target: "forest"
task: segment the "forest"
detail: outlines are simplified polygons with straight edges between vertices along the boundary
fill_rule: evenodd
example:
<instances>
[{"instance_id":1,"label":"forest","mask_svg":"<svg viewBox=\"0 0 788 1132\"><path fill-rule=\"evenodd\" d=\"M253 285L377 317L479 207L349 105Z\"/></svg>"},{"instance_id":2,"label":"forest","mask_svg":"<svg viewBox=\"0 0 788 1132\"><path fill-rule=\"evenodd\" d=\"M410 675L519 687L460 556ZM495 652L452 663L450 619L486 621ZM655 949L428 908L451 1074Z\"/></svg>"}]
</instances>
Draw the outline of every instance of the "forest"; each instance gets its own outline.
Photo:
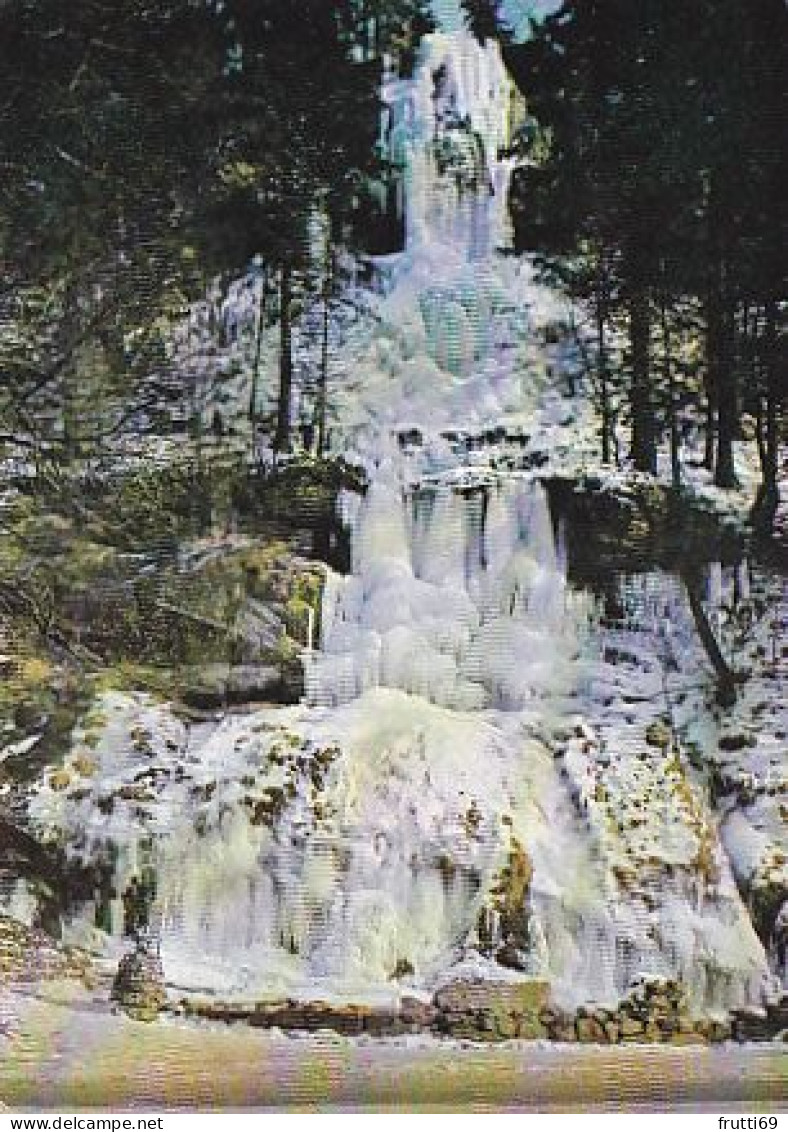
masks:
<instances>
[{"instance_id":1,"label":"forest","mask_svg":"<svg viewBox=\"0 0 788 1132\"><path fill-rule=\"evenodd\" d=\"M423 34L434 25L427 5L411 0L332 4L315 1L296 22L285 7L251 0L220 5L185 2L156 5L79 3L6 3L2 12L2 440L50 470L107 451L123 434L205 428L193 377L167 364L168 332L212 281L236 278L256 263L262 274L260 328L276 323L281 345L273 434L278 451L291 446L292 321L321 303L326 315L341 284L337 249L362 251L385 220L371 190L394 175L376 144L379 82L384 58L406 75ZM784 371L785 231L785 12L778 0L750 4L568 3L537 26L530 43L513 45L494 3L466 0L466 20L480 41L497 36L530 114L519 135L510 204L519 252L538 253L550 277L584 310L595 331L585 341L598 412L602 461L616 460L614 420L629 422L631 463L639 471L655 473L658 440L669 437L672 484L681 486L683 440L702 416L704 462L722 489L736 484L735 442L749 426L755 432L763 473L752 519L768 534L777 510ZM324 449L328 392L324 371L312 376L317 451ZM252 388L248 413L257 426L261 399Z\"/></svg>"},{"instance_id":2,"label":"forest","mask_svg":"<svg viewBox=\"0 0 788 1132\"><path fill-rule=\"evenodd\" d=\"M638 471L655 472L657 439L669 435L672 483L678 488L682 475L682 440L689 420L701 412L704 420L703 460L722 489L736 483L734 451L745 413L754 422L763 480L754 509L753 521L769 532L777 507L784 370L785 232L785 151L780 128L786 113L786 29L783 5L767 1L753 4L568 3L547 20L531 43L517 51L516 69L537 126L529 143L535 159L519 171L512 200L520 246L538 250L563 287L587 306L596 329L593 354L604 462L611 460L611 421L622 398L616 399L616 365L611 372L610 341L617 332L625 337L626 390L622 393L631 427L631 458Z\"/></svg>"}]
</instances>

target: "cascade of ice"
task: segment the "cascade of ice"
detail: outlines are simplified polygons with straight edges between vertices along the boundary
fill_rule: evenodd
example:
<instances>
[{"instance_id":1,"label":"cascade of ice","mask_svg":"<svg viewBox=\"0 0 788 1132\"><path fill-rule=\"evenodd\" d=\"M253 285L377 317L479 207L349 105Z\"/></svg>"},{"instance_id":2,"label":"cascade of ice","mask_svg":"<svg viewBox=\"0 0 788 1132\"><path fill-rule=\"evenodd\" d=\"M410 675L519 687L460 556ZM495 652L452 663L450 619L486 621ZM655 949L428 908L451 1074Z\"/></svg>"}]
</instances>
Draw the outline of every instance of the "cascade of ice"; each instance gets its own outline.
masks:
<instances>
[{"instance_id":1,"label":"cascade of ice","mask_svg":"<svg viewBox=\"0 0 788 1132\"><path fill-rule=\"evenodd\" d=\"M410 91L410 108L411 136L406 140L407 160L406 232L410 249L440 243L462 248L468 259L483 262L496 242L505 236L507 223L506 196L508 166L501 156L511 141L511 84L496 44L490 40L483 48L468 34L435 34L426 39L419 69Z\"/></svg>"},{"instance_id":2,"label":"cascade of ice","mask_svg":"<svg viewBox=\"0 0 788 1132\"><path fill-rule=\"evenodd\" d=\"M509 423L514 433L527 427L537 391L526 370L532 363L540 373L543 359L536 359L533 324L560 318L560 303L534 282L532 270L512 257L495 254L512 244L507 192L513 159L508 156L520 111L497 44L490 41L482 48L469 33L428 35L412 80L389 79L382 92L385 108L382 144L388 159L404 168L401 202L407 243L403 253L385 258L378 267L387 284L377 309L378 321L368 340L359 344L352 368L358 376L345 388L334 388L331 399L336 417L335 446L373 471L387 437L415 427L422 437L420 451L411 453L412 471L420 475L458 464L441 434L458 428L474 434ZM490 452L476 452L479 463L490 463ZM466 451L463 464L473 460Z\"/></svg>"},{"instance_id":3,"label":"cascade of ice","mask_svg":"<svg viewBox=\"0 0 788 1132\"><path fill-rule=\"evenodd\" d=\"M374 482L352 526L353 572L347 578L331 577L324 602L321 651L309 660L307 695L312 704L339 704L374 686L398 688L449 708L475 710L484 707L521 709L532 697L567 689L572 680L577 647L574 619L567 613L565 580L558 561L546 497L541 485L513 477L461 492L450 487L398 490L383 482Z\"/></svg>"}]
</instances>

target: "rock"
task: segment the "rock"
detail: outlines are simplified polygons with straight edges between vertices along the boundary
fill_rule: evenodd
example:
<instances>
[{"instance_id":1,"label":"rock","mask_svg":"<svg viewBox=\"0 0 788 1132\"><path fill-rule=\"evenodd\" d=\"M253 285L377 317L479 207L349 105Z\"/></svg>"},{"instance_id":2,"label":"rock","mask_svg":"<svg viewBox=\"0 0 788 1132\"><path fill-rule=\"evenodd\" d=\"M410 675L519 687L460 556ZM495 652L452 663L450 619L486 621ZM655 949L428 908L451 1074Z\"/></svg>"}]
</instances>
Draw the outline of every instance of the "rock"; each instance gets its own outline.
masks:
<instances>
[{"instance_id":1,"label":"rock","mask_svg":"<svg viewBox=\"0 0 788 1132\"><path fill-rule=\"evenodd\" d=\"M646 742L651 746L663 749L667 748L670 744L671 740L671 732L669 726L659 719L650 724L646 732Z\"/></svg>"},{"instance_id":2,"label":"rock","mask_svg":"<svg viewBox=\"0 0 788 1132\"><path fill-rule=\"evenodd\" d=\"M434 1026L438 1017L438 1012L433 1004L411 996L403 996L400 1002L399 1016L407 1025L426 1030Z\"/></svg>"},{"instance_id":3,"label":"rock","mask_svg":"<svg viewBox=\"0 0 788 1132\"><path fill-rule=\"evenodd\" d=\"M181 670L181 698L188 707L204 711L214 710L230 704L261 703L290 704L298 702L303 693L303 670L297 658L291 662L280 666L266 665L245 665L232 667L226 664L208 664Z\"/></svg>"},{"instance_id":4,"label":"rock","mask_svg":"<svg viewBox=\"0 0 788 1132\"><path fill-rule=\"evenodd\" d=\"M294 678L286 679L281 669L270 666L254 665L247 665L239 667L234 667L230 670L227 682L227 698L230 703L270 702L279 703L298 702L303 690L303 684L296 686Z\"/></svg>"},{"instance_id":5,"label":"rock","mask_svg":"<svg viewBox=\"0 0 788 1132\"><path fill-rule=\"evenodd\" d=\"M135 950L124 955L119 964L112 988L111 997L130 1017L140 1021L154 1021L167 1002L162 965L158 955L142 946L138 946Z\"/></svg>"},{"instance_id":6,"label":"rock","mask_svg":"<svg viewBox=\"0 0 788 1132\"><path fill-rule=\"evenodd\" d=\"M753 735L741 732L739 733L731 733L720 736L718 745L721 750L731 752L740 751L749 747L755 746L757 741Z\"/></svg>"},{"instance_id":7,"label":"rock","mask_svg":"<svg viewBox=\"0 0 788 1132\"><path fill-rule=\"evenodd\" d=\"M476 1010L488 1010L498 1005L512 1011L537 1015L547 1005L550 992L550 984L540 980L530 980L509 983L479 980L457 980L442 987L435 993L434 1004L440 1012L463 1014Z\"/></svg>"},{"instance_id":8,"label":"rock","mask_svg":"<svg viewBox=\"0 0 788 1132\"><path fill-rule=\"evenodd\" d=\"M780 1028L772 1024L766 1010L751 1008L742 1008L733 1012L732 1025L732 1035L738 1042L753 1041L769 1041Z\"/></svg>"},{"instance_id":9,"label":"rock","mask_svg":"<svg viewBox=\"0 0 788 1132\"><path fill-rule=\"evenodd\" d=\"M458 980L438 990L435 995L434 1006L439 1016L438 1025L442 1031L456 1037L470 1037L483 1040L516 1038L535 1039L547 1037L549 1031L541 1017L542 1010L546 1007L550 989L547 983L535 980L513 983L478 980Z\"/></svg>"},{"instance_id":10,"label":"rock","mask_svg":"<svg viewBox=\"0 0 788 1132\"><path fill-rule=\"evenodd\" d=\"M583 1043L608 1044L608 1038L604 1027L595 1017L578 1017L575 1028L578 1041Z\"/></svg>"},{"instance_id":11,"label":"rock","mask_svg":"<svg viewBox=\"0 0 788 1132\"><path fill-rule=\"evenodd\" d=\"M275 651L282 636L286 632L284 620L279 613L263 602L249 597L245 601L234 622L231 632L231 646L233 650L233 659L243 666L252 665L268 652Z\"/></svg>"},{"instance_id":12,"label":"rock","mask_svg":"<svg viewBox=\"0 0 788 1132\"><path fill-rule=\"evenodd\" d=\"M182 685L181 697L187 706L203 710L211 710L225 705L230 668L228 664L215 663L184 669L181 674Z\"/></svg>"},{"instance_id":13,"label":"rock","mask_svg":"<svg viewBox=\"0 0 788 1132\"><path fill-rule=\"evenodd\" d=\"M645 1031L645 1024L640 1020L627 1015L623 1015L620 1020L620 1031L622 1038L641 1038Z\"/></svg>"},{"instance_id":14,"label":"rock","mask_svg":"<svg viewBox=\"0 0 788 1132\"><path fill-rule=\"evenodd\" d=\"M709 1042L716 1043L724 1042L730 1039L731 1035L731 1024L726 1020L714 1019L709 1022L706 1035Z\"/></svg>"},{"instance_id":15,"label":"rock","mask_svg":"<svg viewBox=\"0 0 788 1132\"><path fill-rule=\"evenodd\" d=\"M143 803L149 803L156 800L156 795L153 793L141 783L123 785L118 792L118 798L127 801L133 801Z\"/></svg>"},{"instance_id":16,"label":"rock","mask_svg":"<svg viewBox=\"0 0 788 1132\"><path fill-rule=\"evenodd\" d=\"M671 1044L682 1046L695 1045L706 1045L705 1040L703 1036L696 1032L679 1032L672 1035L670 1040Z\"/></svg>"},{"instance_id":17,"label":"rock","mask_svg":"<svg viewBox=\"0 0 788 1132\"><path fill-rule=\"evenodd\" d=\"M22 985L50 979L71 978L85 980L91 974L91 964L89 956L78 948L65 948L57 941L40 929L29 927L0 912L0 985Z\"/></svg>"}]
</instances>

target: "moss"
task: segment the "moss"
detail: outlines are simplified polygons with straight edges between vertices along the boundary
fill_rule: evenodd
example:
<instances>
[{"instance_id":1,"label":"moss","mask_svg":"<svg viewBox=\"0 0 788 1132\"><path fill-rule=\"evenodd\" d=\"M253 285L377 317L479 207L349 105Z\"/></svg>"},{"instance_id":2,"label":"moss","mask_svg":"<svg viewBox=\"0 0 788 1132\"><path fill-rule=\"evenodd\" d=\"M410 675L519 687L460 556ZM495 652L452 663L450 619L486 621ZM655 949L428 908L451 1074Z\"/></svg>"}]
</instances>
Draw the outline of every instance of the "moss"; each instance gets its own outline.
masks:
<instances>
[{"instance_id":1,"label":"moss","mask_svg":"<svg viewBox=\"0 0 788 1132\"><path fill-rule=\"evenodd\" d=\"M288 544L282 540L275 539L271 541L257 544L252 547L245 548L235 556L235 564L243 581L245 590L250 596L263 600L270 596L270 577L277 564L288 553Z\"/></svg>"},{"instance_id":2,"label":"moss","mask_svg":"<svg viewBox=\"0 0 788 1132\"><path fill-rule=\"evenodd\" d=\"M390 980L399 980L413 977L415 973L415 968L409 959L405 958L399 958L390 976Z\"/></svg>"},{"instance_id":3,"label":"moss","mask_svg":"<svg viewBox=\"0 0 788 1132\"><path fill-rule=\"evenodd\" d=\"M291 595L285 605L285 619L288 632L306 645L309 629L310 611L314 617L314 636L319 637L320 627L319 622L324 584L324 578L321 570L302 570L295 575Z\"/></svg>"},{"instance_id":4,"label":"moss","mask_svg":"<svg viewBox=\"0 0 788 1132\"><path fill-rule=\"evenodd\" d=\"M437 862L437 867L441 875L443 881L444 887L449 888L457 873L457 865L449 855L444 853L439 856Z\"/></svg>"},{"instance_id":5,"label":"moss","mask_svg":"<svg viewBox=\"0 0 788 1132\"><path fill-rule=\"evenodd\" d=\"M533 866L530 858L519 841L512 836L507 864L501 872L498 880L492 891L494 908L500 915L504 933L514 925L522 916L528 897L533 874Z\"/></svg>"},{"instance_id":6,"label":"moss","mask_svg":"<svg viewBox=\"0 0 788 1132\"><path fill-rule=\"evenodd\" d=\"M177 683L177 676L168 668L135 663L128 660L123 660L114 664L108 665L91 676L91 684L94 690L98 694L114 691L143 691L161 700L170 698ZM87 737L84 740L87 745L91 745ZM91 727L94 737L97 732Z\"/></svg>"},{"instance_id":7,"label":"moss","mask_svg":"<svg viewBox=\"0 0 788 1132\"><path fill-rule=\"evenodd\" d=\"M250 819L251 824L255 826L265 825L272 828L286 808L287 802L287 795L285 790L279 787L267 787L260 799L247 796L244 800L247 809L251 810Z\"/></svg>"},{"instance_id":8,"label":"moss","mask_svg":"<svg viewBox=\"0 0 788 1132\"><path fill-rule=\"evenodd\" d=\"M486 953L490 952L495 942L503 941L504 949L527 950L530 945L527 923L527 910L533 873L533 868L530 858L519 841L512 836L506 864L499 873L491 889L488 903L481 909L477 919L476 932L480 949ZM498 931L494 930L497 922Z\"/></svg>"},{"instance_id":9,"label":"moss","mask_svg":"<svg viewBox=\"0 0 788 1132\"><path fill-rule=\"evenodd\" d=\"M18 673L19 682L23 689L34 689L51 683L53 672L53 666L47 657L39 656L30 656L22 659L19 664Z\"/></svg>"},{"instance_id":10,"label":"moss","mask_svg":"<svg viewBox=\"0 0 788 1132\"><path fill-rule=\"evenodd\" d=\"M482 821L482 815L477 804L475 798L462 818L466 834L470 838L476 838Z\"/></svg>"},{"instance_id":11,"label":"moss","mask_svg":"<svg viewBox=\"0 0 788 1132\"><path fill-rule=\"evenodd\" d=\"M693 862L694 867L707 884L713 885L719 882L720 876L720 869L717 861L714 842L709 832L704 829L699 839L699 846Z\"/></svg>"},{"instance_id":12,"label":"moss","mask_svg":"<svg viewBox=\"0 0 788 1132\"><path fill-rule=\"evenodd\" d=\"M64 768L55 771L49 776L48 783L51 789L58 792L66 790L72 784L72 776L70 772Z\"/></svg>"},{"instance_id":13,"label":"moss","mask_svg":"<svg viewBox=\"0 0 788 1132\"><path fill-rule=\"evenodd\" d=\"M97 771L97 763L84 752L79 751L71 758L71 766L76 773L83 777L91 777L95 775Z\"/></svg>"},{"instance_id":14,"label":"moss","mask_svg":"<svg viewBox=\"0 0 788 1132\"><path fill-rule=\"evenodd\" d=\"M299 645L287 634L283 632L271 652L271 658L272 662L281 667L289 665L297 661L300 651Z\"/></svg>"},{"instance_id":15,"label":"moss","mask_svg":"<svg viewBox=\"0 0 788 1132\"><path fill-rule=\"evenodd\" d=\"M646 734L646 742L651 746L663 749L667 749L671 742L671 730L668 724L661 720L656 720L651 723L647 729Z\"/></svg>"}]
</instances>

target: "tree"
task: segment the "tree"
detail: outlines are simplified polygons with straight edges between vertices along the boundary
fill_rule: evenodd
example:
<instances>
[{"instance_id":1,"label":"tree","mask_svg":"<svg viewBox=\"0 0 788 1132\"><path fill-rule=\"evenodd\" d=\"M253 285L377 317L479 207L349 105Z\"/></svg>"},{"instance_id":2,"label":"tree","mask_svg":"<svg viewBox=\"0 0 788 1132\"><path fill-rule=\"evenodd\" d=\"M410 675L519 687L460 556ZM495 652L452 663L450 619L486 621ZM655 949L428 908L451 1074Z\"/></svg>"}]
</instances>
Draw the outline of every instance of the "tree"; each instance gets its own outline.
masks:
<instances>
[{"instance_id":1,"label":"tree","mask_svg":"<svg viewBox=\"0 0 788 1132\"><path fill-rule=\"evenodd\" d=\"M420 29L423 4L411 2L359 5L327 4L322 0L307 0L297 24L276 0L231 0L223 11L230 59L234 60L218 110L221 131L211 215L207 233L216 266L232 271L258 254L279 281L280 360L275 447L282 452L290 447L293 384L292 315L298 294L306 298L312 264L330 265L331 255L320 245L347 237L366 180L380 166L374 150L379 126L380 54L392 49L407 50L409 29Z\"/></svg>"},{"instance_id":2,"label":"tree","mask_svg":"<svg viewBox=\"0 0 788 1132\"><path fill-rule=\"evenodd\" d=\"M585 262L584 279L594 276L590 254L613 271L604 292L627 317L632 462L640 471L655 471L657 443L666 426L670 436L674 483L679 482L676 367L695 333L693 321L674 314L692 300L704 311L704 365L708 460L720 487L735 484L733 447L739 431L742 402L740 325L745 307L770 303L774 312L786 290L773 251L785 226L785 207L776 188L784 175L784 150L777 140L785 113L785 11L775 0L678 3L652 0L633 6L617 0L601 4L567 0L515 57L516 73L548 144L546 158L525 168L513 183L513 208L521 217L519 242L565 263ZM776 482L775 413L771 413L771 448L766 442L766 406L779 400L764 368L762 397L764 477ZM764 488L763 499L775 497L773 486ZM537 216L523 223L528 209Z\"/></svg>"},{"instance_id":3,"label":"tree","mask_svg":"<svg viewBox=\"0 0 788 1132\"><path fill-rule=\"evenodd\" d=\"M117 431L141 409L156 404L162 339L160 316L174 315L200 281L194 262L184 255L204 169L203 109L218 71L220 46L205 12L187 0L173 0L150 11L129 0L108 8L92 0L76 0L65 9L51 0L12 0L0 8L0 126L2 278L0 282L0 417L8 439L30 445L50 458L70 460L94 444L103 430ZM72 411L87 358L100 359L117 382L114 414L100 423Z\"/></svg>"},{"instance_id":4,"label":"tree","mask_svg":"<svg viewBox=\"0 0 788 1132\"><path fill-rule=\"evenodd\" d=\"M463 10L467 26L480 44L484 44L489 39L504 41L511 39L511 31L503 17L501 0L461 0L461 6Z\"/></svg>"}]
</instances>

